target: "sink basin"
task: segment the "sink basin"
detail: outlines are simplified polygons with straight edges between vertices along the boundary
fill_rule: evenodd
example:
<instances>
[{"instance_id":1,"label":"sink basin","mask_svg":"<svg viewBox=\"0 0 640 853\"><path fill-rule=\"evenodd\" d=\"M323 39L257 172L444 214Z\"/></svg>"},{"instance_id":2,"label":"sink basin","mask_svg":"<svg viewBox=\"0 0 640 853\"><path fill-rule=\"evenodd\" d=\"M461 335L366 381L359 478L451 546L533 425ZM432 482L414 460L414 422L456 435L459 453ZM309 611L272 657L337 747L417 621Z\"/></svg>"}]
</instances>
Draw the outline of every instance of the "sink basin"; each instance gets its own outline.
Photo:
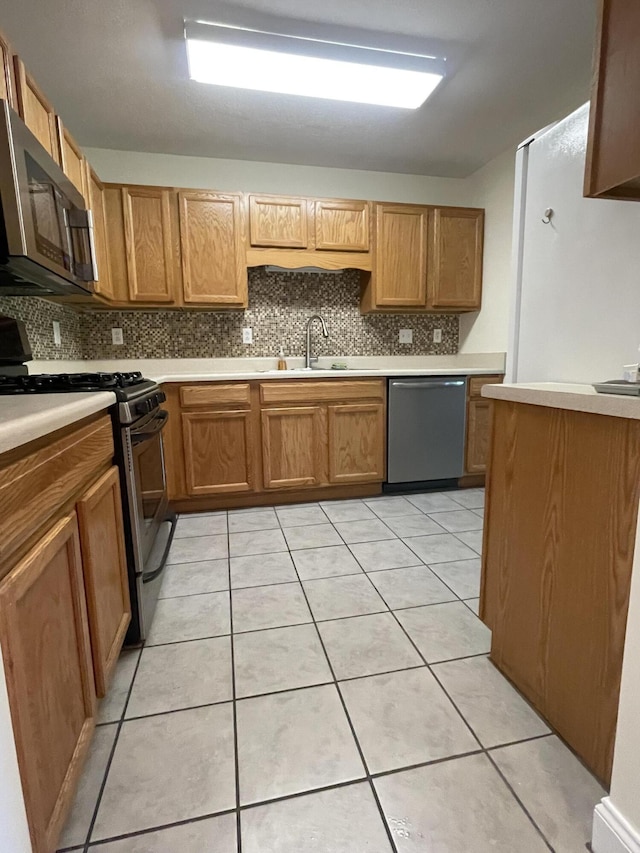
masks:
<instances>
[{"instance_id":1,"label":"sink basin","mask_svg":"<svg viewBox=\"0 0 640 853\"><path fill-rule=\"evenodd\" d=\"M270 369L263 372L270 374L282 374L282 375L294 373L300 373L327 372L329 371L337 373L348 372L351 370L355 370L357 368L343 368L321 367L306 368L302 367L298 367L294 368L290 368L286 370Z\"/></svg>"}]
</instances>

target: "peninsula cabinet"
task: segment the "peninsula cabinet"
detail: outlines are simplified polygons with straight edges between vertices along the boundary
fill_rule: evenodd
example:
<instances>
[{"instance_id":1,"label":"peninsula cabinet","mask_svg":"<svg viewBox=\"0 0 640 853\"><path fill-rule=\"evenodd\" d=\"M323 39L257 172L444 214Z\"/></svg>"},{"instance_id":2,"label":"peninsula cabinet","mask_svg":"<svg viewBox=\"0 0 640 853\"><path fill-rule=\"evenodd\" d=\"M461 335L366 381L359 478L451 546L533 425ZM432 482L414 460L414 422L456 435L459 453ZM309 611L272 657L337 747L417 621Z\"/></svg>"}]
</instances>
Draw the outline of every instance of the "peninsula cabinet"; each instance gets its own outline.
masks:
<instances>
[{"instance_id":1,"label":"peninsula cabinet","mask_svg":"<svg viewBox=\"0 0 640 853\"><path fill-rule=\"evenodd\" d=\"M599 0L598 27L596 37L584 190L584 195L593 198L640 200L640 104L640 3L624 0Z\"/></svg>"},{"instance_id":2,"label":"peninsula cabinet","mask_svg":"<svg viewBox=\"0 0 640 853\"><path fill-rule=\"evenodd\" d=\"M484 210L472 208L438 207L379 203L374 206L375 251L372 272L364 281L361 304L361 313L379 312L396 313L406 312L471 311L481 308Z\"/></svg>"},{"instance_id":3,"label":"peninsula cabinet","mask_svg":"<svg viewBox=\"0 0 640 853\"><path fill-rule=\"evenodd\" d=\"M600 780L608 787L612 762L640 486L640 421L494 398L492 443L486 500L480 616L492 631L491 659L549 722Z\"/></svg>"},{"instance_id":4,"label":"peninsula cabinet","mask_svg":"<svg viewBox=\"0 0 640 853\"><path fill-rule=\"evenodd\" d=\"M104 696L130 621L129 588L124 546L118 470L112 465L113 447L111 419L102 414L0 455L0 642L19 771L34 853L53 853L73 799L95 724L96 697Z\"/></svg>"},{"instance_id":5,"label":"peninsula cabinet","mask_svg":"<svg viewBox=\"0 0 640 853\"><path fill-rule=\"evenodd\" d=\"M178 194L184 303L189 303L246 307L248 303L247 271L244 254L244 232L242 216L242 198L240 194L204 192L181 190Z\"/></svg>"},{"instance_id":6,"label":"peninsula cabinet","mask_svg":"<svg viewBox=\"0 0 640 853\"><path fill-rule=\"evenodd\" d=\"M168 486L171 500L180 509L186 511L206 507L248 506L306 499L305 493L329 497L378 494L385 476L386 384L384 380L276 379L268 381L170 384L164 385L170 417L165 439Z\"/></svg>"}]
</instances>

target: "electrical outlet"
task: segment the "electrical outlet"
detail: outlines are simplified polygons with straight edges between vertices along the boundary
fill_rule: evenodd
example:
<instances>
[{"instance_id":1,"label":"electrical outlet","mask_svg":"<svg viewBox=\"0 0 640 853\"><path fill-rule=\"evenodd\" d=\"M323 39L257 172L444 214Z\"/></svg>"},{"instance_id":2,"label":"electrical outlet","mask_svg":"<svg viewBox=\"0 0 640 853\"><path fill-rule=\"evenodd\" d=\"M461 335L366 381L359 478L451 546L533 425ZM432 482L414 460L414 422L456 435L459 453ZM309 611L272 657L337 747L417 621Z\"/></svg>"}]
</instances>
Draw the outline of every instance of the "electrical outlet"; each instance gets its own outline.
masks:
<instances>
[{"instance_id":1,"label":"electrical outlet","mask_svg":"<svg viewBox=\"0 0 640 853\"><path fill-rule=\"evenodd\" d=\"M242 340L243 344L252 344L253 340L252 327L247 327L242 329Z\"/></svg>"},{"instance_id":2,"label":"electrical outlet","mask_svg":"<svg viewBox=\"0 0 640 853\"><path fill-rule=\"evenodd\" d=\"M124 342L123 337L123 332L122 328L112 328L112 345L123 345Z\"/></svg>"},{"instance_id":3,"label":"electrical outlet","mask_svg":"<svg viewBox=\"0 0 640 853\"><path fill-rule=\"evenodd\" d=\"M60 324L57 320L52 322L53 328L53 338L55 346L60 347L61 345L61 331Z\"/></svg>"},{"instance_id":4,"label":"electrical outlet","mask_svg":"<svg viewBox=\"0 0 640 853\"><path fill-rule=\"evenodd\" d=\"M441 343L442 341L442 330L438 328L433 330L433 342L436 343Z\"/></svg>"},{"instance_id":5,"label":"electrical outlet","mask_svg":"<svg viewBox=\"0 0 640 853\"><path fill-rule=\"evenodd\" d=\"M413 333L412 329L400 329L398 337L399 343L404 344L412 344L413 340Z\"/></svg>"}]
</instances>

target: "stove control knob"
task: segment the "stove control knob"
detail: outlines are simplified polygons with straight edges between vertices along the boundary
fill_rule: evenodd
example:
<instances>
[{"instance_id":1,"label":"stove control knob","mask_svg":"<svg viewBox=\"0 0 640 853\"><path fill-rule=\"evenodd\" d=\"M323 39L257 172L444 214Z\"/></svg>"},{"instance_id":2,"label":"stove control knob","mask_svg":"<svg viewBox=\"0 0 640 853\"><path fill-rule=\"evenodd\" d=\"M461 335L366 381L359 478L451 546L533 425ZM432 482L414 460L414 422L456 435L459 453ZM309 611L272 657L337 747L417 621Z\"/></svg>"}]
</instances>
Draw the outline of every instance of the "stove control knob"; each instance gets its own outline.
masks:
<instances>
[{"instance_id":1,"label":"stove control knob","mask_svg":"<svg viewBox=\"0 0 640 853\"><path fill-rule=\"evenodd\" d=\"M147 399L138 402L135 407L136 413L142 415L147 414L153 410L153 404L151 400Z\"/></svg>"}]
</instances>

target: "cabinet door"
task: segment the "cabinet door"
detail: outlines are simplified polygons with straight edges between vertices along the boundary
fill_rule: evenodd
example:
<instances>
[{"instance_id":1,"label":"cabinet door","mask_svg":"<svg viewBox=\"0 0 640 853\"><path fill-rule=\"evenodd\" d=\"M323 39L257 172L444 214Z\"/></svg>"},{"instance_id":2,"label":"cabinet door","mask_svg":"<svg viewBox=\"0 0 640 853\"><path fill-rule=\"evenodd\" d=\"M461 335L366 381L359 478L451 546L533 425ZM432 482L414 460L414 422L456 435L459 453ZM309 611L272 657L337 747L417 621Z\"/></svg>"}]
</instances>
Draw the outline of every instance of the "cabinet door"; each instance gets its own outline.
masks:
<instances>
[{"instance_id":1,"label":"cabinet door","mask_svg":"<svg viewBox=\"0 0 640 853\"><path fill-rule=\"evenodd\" d=\"M327 442L322 423L322 408L317 406L300 406L288 408L263 409L261 414L262 426L262 442L264 485L268 490L289 487L316 486L325 480Z\"/></svg>"},{"instance_id":2,"label":"cabinet door","mask_svg":"<svg viewBox=\"0 0 640 853\"><path fill-rule=\"evenodd\" d=\"M251 419L249 411L207 411L182 414L182 419L187 493L194 496L226 493L253 491Z\"/></svg>"},{"instance_id":3,"label":"cabinet door","mask_svg":"<svg viewBox=\"0 0 640 853\"><path fill-rule=\"evenodd\" d=\"M455 308L480 309L481 302L484 210L476 209L451 208L439 208L434 211L434 223L433 228L434 240L430 279L431 289L429 302L433 308Z\"/></svg>"},{"instance_id":4,"label":"cabinet door","mask_svg":"<svg viewBox=\"0 0 640 853\"><path fill-rule=\"evenodd\" d=\"M250 228L250 242L252 246L295 248L307 248L309 244L308 235L308 200L301 198L273 197L250 195L249 200Z\"/></svg>"},{"instance_id":5,"label":"cabinet door","mask_svg":"<svg viewBox=\"0 0 640 853\"><path fill-rule=\"evenodd\" d=\"M385 475L384 466L385 432L384 406L381 402L372 404L356 404L334 405L328 407L329 467L329 481L336 484L347 483L378 482L383 480Z\"/></svg>"},{"instance_id":6,"label":"cabinet door","mask_svg":"<svg viewBox=\"0 0 640 853\"><path fill-rule=\"evenodd\" d=\"M174 298L174 264L171 219L171 191L159 188L123 187L122 193L129 299L134 302L172 302Z\"/></svg>"},{"instance_id":7,"label":"cabinet door","mask_svg":"<svg viewBox=\"0 0 640 853\"><path fill-rule=\"evenodd\" d=\"M98 697L104 696L119 655L131 617L129 590L123 528L122 509L118 469L114 466L83 495L77 506L80 531L82 562L86 594L96 690Z\"/></svg>"},{"instance_id":8,"label":"cabinet door","mask_svg":"<svg viewBox=\"0 0 640 853\"><path fill-rule=\"evenodd\" d=\"M247 306L247 273L242 235L241 195L182 191L178 193L184 297L186 303L238 306Z\"/></svg>"},{"instance_id":9,"label":"cabinet door","mask_svg":"<svg viewBox=\"0 0 640 853\"><path fill-rule=\"evenodd\" d=\"M94 171L87 165L87 191L89 205L93 216L94 240L98 278L94 285L96 293L108 299L112 299L114 295L111 274L107 238L105 205L104 196L104 186Z\"/></svg>"},{"instance_id":10,"label":"cabinet door","mask_svg":"<svg viewBox=\"0 0 640 853\"><path fill-rule=\"evenodd\" d=\"M368 251L370 246L369 231L369 203L365 201L328 200L324 201L319 200L314 203L315 213L314 219L315 225L315 248L319 250L346 251Z\"/></svg>"},{"instance_id":11,"label":"cabinet door","mask_svg":"<svg viewBox=\"0 0 640 853\"><path fill-rule=\"evenodd\" d=\"M469 400L467 411L466 470L469 473L482 473L486 472L491 430L491 400Z\"/></svg>"},{"instance_id":12,"label":"cabinet door","mask_svg":"<svg viewBox=\"0 0 640 853\"><path fill-rule=\"evenodd\" d=\"M53 108L26 69L20 57L14 56L14 64L18 112L25 123L54 160L59 161L55 122L55 114Z\"/></svg>"},{"instance_id":13,"label":"cabinet door","mask_svg":"<svg viewBox=\"0 0 640 853\"><path fill-rule=\"evenodd\" d=\"M15 108L14 98L13 61L11 48L4 36L0 32L0 98L8 102L10 106Z\"/></svg>"},{"instance_id":14,"label":"cabinet door","mask_svg":"<svg viewBox=\"0 0 640 853\"><path fill-rule=\"evenodd\" d=\"M424 307L426 303L427 263L427 242L428 208L399 205L377 204L375 213L376 229L376 246L373 276L375 284L375 302L377 307Z\"/></svg>"},{"instance_id":15,"label":"cabinet door","mask_svg":"<svg viewBox=\"0 0 640 853\"><path fill-rule=\"evenodd\" d=\"M95 700L77 523L74 513L59 521L0 583L0 644L2 648L13 727L30 832L35 853L50 853L57 848L59 834L72 801L95 723Z\"/></svg>"},{"instance_id":16,"label":"cabinet door","mask_svg":"<svg viewBox=\"0 0 640 853\"><path fill-rule=\"evenodd\" d=\"M640 52L638 38L640 31L640 4L626 0L600 0L598 28L595 49L584 188L585 196L619 199L640 200L640 153L638 142L640 131L640 111L638 107L638 92L640 88Z\"/></svg>"},{"instance_id":17,"label":"cabinet door","mask_svg":"<svg viewBox=\"0 0 640 853\"><path fill-rule=\"evenodd\" d=\"M88 202L86 183L86 162L81 150L69 132L64 126L60 116L56 116L56 127L59 161L63 171Z\"/></svg>"}]
</instances>

